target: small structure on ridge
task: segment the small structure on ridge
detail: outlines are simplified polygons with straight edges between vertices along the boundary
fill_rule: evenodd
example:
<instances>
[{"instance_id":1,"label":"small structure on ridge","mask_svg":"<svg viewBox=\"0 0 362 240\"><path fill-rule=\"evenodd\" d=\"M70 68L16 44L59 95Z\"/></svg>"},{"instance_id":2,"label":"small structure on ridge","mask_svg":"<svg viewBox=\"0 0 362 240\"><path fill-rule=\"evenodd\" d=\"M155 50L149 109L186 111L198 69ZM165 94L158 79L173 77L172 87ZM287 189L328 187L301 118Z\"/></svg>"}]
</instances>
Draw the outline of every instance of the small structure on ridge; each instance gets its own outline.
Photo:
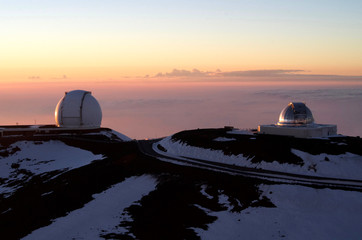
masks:
<instances>
[{"instance_id":1,"label":"small structure on ridge","mask_svg":"<svg viewBox=\"0 0 362 240\"><path fill-rule=\"evenodd\" d=\"M262 125L258 126L258 133L264 134L281 135L287 135L296 137L300 138L321 137L326 137L337 134L337 126L329 124L318 124L314 123L314 119L311 111L304 103L300 102L290 102L287 107L282 110L280 114L278 123L269 125Z\"/></svg>"}]
</instances>

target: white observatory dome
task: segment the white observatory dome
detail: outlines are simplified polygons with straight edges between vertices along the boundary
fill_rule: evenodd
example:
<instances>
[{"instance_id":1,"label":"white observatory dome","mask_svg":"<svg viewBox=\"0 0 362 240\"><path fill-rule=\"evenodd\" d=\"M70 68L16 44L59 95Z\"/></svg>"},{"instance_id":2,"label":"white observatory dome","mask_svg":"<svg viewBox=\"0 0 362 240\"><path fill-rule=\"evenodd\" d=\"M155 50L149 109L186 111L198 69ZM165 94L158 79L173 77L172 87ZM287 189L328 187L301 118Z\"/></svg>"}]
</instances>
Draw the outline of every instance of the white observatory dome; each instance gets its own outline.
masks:
<instances>
[{"instance_id":1,"label":"white observatory dome","mask_svg":"<svg viewBox=\"0 0 362 240\"><path fill-rule=\"evenodd\" d=\"M296 102L290 102L287 107L284 108L280 114L279 119L278 125L301 125L310 124L314 123L314 119L311 110L304 104L306 103Z\"/></svg>"},{"instance_id":2,"label":"white observatory dome","mask_svg":"<svg viewBox=\"0 0 362 240\"><path fill-rule=\"evenodd\" d=\"M98 102L91 94L91 92L82 90L73 90L75 91L66 92L62 99L58 103L55 110L55 119L57 127L78 128L99 128L101 124L102 116L102 112L100 106Z\"/></svg>"}]
</instances>

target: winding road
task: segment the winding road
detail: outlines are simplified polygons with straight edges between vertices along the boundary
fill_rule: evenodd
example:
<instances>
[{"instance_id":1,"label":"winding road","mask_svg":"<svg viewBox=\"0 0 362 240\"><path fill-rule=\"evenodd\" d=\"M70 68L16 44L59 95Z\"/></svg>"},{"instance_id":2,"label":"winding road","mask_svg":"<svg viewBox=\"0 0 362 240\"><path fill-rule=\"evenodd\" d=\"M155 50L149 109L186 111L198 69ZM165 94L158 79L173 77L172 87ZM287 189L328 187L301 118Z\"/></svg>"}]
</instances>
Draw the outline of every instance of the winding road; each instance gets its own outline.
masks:
<instances>
[{"instance_id":1,"label":"winding road","mask_svg":"<svg viewBox=\"0 0 362 240\"><path fill-rule=\"evenodd\" d=\"M324 177L304 175L268 170L231 165L223 163L218 163L206 160L179 156L173 156L167 153L163 154L163 151L158 149L154 150L154 144L158 142L161 139L156 139L154 140L142 140L138 141L138 145L139 149L144 155L155 158L159 160L168 162L180 165L184 165L206 169L214 171L222 172L234 175L240 175L246 177L264 179L275 182L280 182L293 184L312 185L323 187L329 187L353 190L362 191L362 180L347 179Z\"/></svg>"}]
</instances>

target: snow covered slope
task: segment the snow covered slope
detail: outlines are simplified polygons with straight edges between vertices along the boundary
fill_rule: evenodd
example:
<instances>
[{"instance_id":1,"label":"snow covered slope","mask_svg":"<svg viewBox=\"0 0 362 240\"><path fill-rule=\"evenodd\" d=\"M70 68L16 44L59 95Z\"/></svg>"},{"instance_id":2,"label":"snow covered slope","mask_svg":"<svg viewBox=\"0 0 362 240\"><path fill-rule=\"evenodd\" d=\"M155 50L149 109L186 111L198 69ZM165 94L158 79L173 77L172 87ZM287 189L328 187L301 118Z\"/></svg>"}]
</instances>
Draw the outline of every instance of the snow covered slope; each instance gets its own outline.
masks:
<instances>
[{"instance_id":1,"label":"snow covered slope","mask_svg":"<svg viewBox=\"0 0 362 240\"><path fill-rule=\"evenodd\" d=\"M227 240L242 239L293 239L297 240L312 239L358 239L362 233L361 227L362 215L361 192L326 189L317 189L295 185L275 185L261 184L254 187L243 184L237 185L228 179L217 184L213 181L198 180L191 182L186 178L170 179L163 183L156 185L156 178L145 175L138 177L131 177L101 193L93 195L94 199L83 207L69 213L63 217L54 219L50 225L34 231L23 239L153 239L198 239L213 240L223 239ZM221 186L227 182L229 186Z\"/></svg>"},{"instance_id":2,"label":"snow covered slope","mask_svg":"<svg viewBox=\"0 0 362 240\"><path fill-rule=\"evenodd\" d=\"M94 154L89 151L67 145L60 141L22 141L16 142L7 147L0 150L0 175L1 182L0 187L0 194L6 197L12 194L17 189L23 186L27 181L31 180L35 175L48 174L50 178L55 176L63 172L86 165L95 160L99 160L103 158L103 155L99 154Z\"/></svg>"},{"instance_id":3,"label":"snow covered slope","mask_svg":"<svg viewBox=\"0 0 362 240\"><path fill-rule=\"evenodd\" d=\"M0 239L18 239L28 234L38 228L49 224L51 220L63 216L68 212L83 206L99 193L120 182L136 174L132 167L133 161L137 156L137 144L126 137L106 129L102 132L75 134L56 134L37 136L7 136L0 139L0 227ZM133 198L129 188L134 184L126 186L121 194L130 194L128 198ZM135 189L134 197L144 192ZM141 179L140 185L146 182Z\"/></svg>"},{"instance_id":4,"label":"snow covered slope","mask_svg":"<svg viewBox=\"0 0 362 240\"><path fill-rule=\"evenodd\" d=\"M308 145L299 144L300 139L296 139L297 143L293 144L293 138L281 138L282 141L290 141L286 145L275 143L279 140L259 140L262 136L253 135L241 133L237 140L235 132L220 136L214 136L212 131L209 138L205 130L201 135L202 137L196 136L194 139L189 136L186 140L181 137L169 136L154 144L153 149L159 154L170 157L199 159L213 162L258 169L262 169L281 172L314 176L337 178L362 180L362 155L358 151L361 151L358 146L353 148L357 153L348 152L348 144L344 143L336 143L326 139L322 140L316 139L323 143L323 148L327 148L330 143L330 150L324 153L322 148L321 150L309 149ZM333 152L338 147L347 148L338 152ZM315 140L312 139L303 141L311 141L311 146ZM197 134L190 131L189 135L193 134Z\"/></svg>"},{"instance_id":5,"label":"snow covered slope","mask_svg":"<svg viewBox=\"0 0 362 240\"><path fill-rule=\"evenodd\" d=\"M226 211L215 212L210 213L218 218L214 223L210 224L207 230L198 229L197 232L202 239L214 240L223 239L257 239L261 240L278 239L291 239L295 240L316 239L360 239L362 232L361 228L362 218L362 205L361 201L362 193L327 189L316 189L294 185L261 185L259 188L263 196L267 197L276 206L272 208L258 207L249 207L241 212L233 212L229 197L225 195L220 196L219 201L227 207Z\"/></svg>"}]
</instances>

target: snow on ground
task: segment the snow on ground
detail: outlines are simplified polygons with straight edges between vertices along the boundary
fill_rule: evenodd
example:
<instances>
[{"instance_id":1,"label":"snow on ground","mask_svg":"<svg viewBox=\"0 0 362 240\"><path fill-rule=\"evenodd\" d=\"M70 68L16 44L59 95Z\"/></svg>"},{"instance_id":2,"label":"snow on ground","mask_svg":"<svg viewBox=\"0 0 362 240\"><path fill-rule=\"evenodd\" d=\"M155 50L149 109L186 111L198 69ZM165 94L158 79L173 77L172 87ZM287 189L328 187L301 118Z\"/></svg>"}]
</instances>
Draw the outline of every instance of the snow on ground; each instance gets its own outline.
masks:
<instances>
[{"instance_id":1,"label":"snow on ground","mask_svg":"<svg viewBox=\"0 0 362 240\"><path fill-rule=\"evenodd\" d=\"M253 163L241 154L239 155L224 155L223 150L213 150L190 146L179 141L173 141L171 136L163 139L153 145L153 149L160 154L171 157L188 157L233 165L277 171L283 172L316 176L352 179L362 179L362 156L349 153L338 155L323 154L317 155L313 155L294 149L291 151L302 158L305 164L303 166L291 164L281 164L276 161L270 162ZM157 144L161 144L168 151L166 152L161 151L157 148Z\"/></svg>"},{"instance_id":2,"label":"snow on ground","mask_svg":"<svg viewBox=\"0 0 362 240\"><path fill-rule=\"evenodd\" d=\"M349 178L362 179L362 156L354 154L348 152L344 154L336 155L330 155L325 153L317 155L313 155L296 149L292 149L292 153L302 158L306 166L314 166L320 176L329 176L333 175L334 177L341 178L347 178L349 175Z\"/></svg>"},{"instance_id":3,"label":"snow on ground","mask_svg":"<svg viewBox=\"0 0 362 240\"><path fill-rule=\"evenodd\" d=\"M112 138L112 134L114 135L123 141L132 141L132 139L125 135L114 130L111 130L111 132L109 131L101 131L102 134L110 138Z\"/></svg>"},{"instance_id":4,"label":"snow on ground","mask_svg":"<svg viewBox=\"0 0 362 240\"><path fill-rule=\"evenodd\" d=\"M250 130L244 129L245 130L241 129L234 129L232 130L227 132L227 134L231 134L244 135L253 135L253 134Z\"/></svg>"},{"instance_id":5,"label":"snow on ground","mask_svg":"<svg viewBox=\"0 0 362 240\"><path fill-rule=\"evenodd\" d=\"M114 185L102 193L93 195L94 200L88 203L82 208L71 212L66 216L54 220L52 224L34 231L23 239L29 240L34 239L39 240L44 239L48 240L49 239L55 240L60 239L85 239L89 240L96 239L102 239L99 234L116 233L122 233L127 232L127 229L121 227L117 227L123 219L122 213L124 209L136 201L140 200L142 196L146 195L156 187L156 180L149 175L144 175L137 177L131 177L120 183Z\"/></svg>"},{"instance_id":6,"label":"snow on ground","mask_svg":"<svg viewBox=\"0 0 362 240\"><path fill-rule=\"evenodd\" d=\"M195 230L201 238L210 240L217 239L231 240L236 239L292 239L296 240L313 239L360 239L362 235L362 193L358 192L326 189L317 189L295 185L263 185L259 188L263 193L263 195L269 198L276 208L254 207L250 207L238 213L228 211L212 212L211 215L218 217L216 221L208 226L209 230L195 229ZM227 196L223 197L221 195L220 202L231 209L231 205L228 200Z\"/></svg>"},{"instance_id":7,"label":"snow on ground","mask_svg":"<svg viewBox=\"0 0 362 240\"><path fill-rule=\"evenodd\" d=\"M127 141L132 141L132 139L127 136L112 129L108 130L104 130L99 132L93 133L88 133L83 135L97 135L101 134L109 138L110 139L114 139L114 137L118 138L118 139L126 142Z\"/></svg>"},{"instance_id":8,"label":"snow on ground","mask_svg":"<svg viewBox=\"0 0 362 240\"><path fill-rule=\"evenodd\" d=\"M212 141L226 142L230 141L234 141L237 139L233 138L227 138L223 137L220 137L216 138Z\"/></svg>"},{"instance_id":9,"label":"snow on ground","mask_svg":"<svg viewBox=\"0 0 362 240\"><path fill-rule=\"evenodd\" d=\"M67 145L60 141L43 141L39 142L29 141L20 141L11 145L6 149L7 151L18 150L6 157L0 157L0 178L6 179L0 186L0 193L10 194L20 186L7 186L13 182L18 180L23 181L27 181L33 175L37 175L56 170L68 170L80 167L88 164L95 160L103 159L103 155L96 155L89 151Z\"/></svg>"},{"instance_id":10,"label":"snow on ground","mask_svg":"<svg viewBox=\"0 0 362 240\"><path fill-rule=\"evenodd\" d=\"M114 130L112 130L112 133L122 140L125 141L132 141L132 139L125 135Z\"/></svg>"}]
</instances>

